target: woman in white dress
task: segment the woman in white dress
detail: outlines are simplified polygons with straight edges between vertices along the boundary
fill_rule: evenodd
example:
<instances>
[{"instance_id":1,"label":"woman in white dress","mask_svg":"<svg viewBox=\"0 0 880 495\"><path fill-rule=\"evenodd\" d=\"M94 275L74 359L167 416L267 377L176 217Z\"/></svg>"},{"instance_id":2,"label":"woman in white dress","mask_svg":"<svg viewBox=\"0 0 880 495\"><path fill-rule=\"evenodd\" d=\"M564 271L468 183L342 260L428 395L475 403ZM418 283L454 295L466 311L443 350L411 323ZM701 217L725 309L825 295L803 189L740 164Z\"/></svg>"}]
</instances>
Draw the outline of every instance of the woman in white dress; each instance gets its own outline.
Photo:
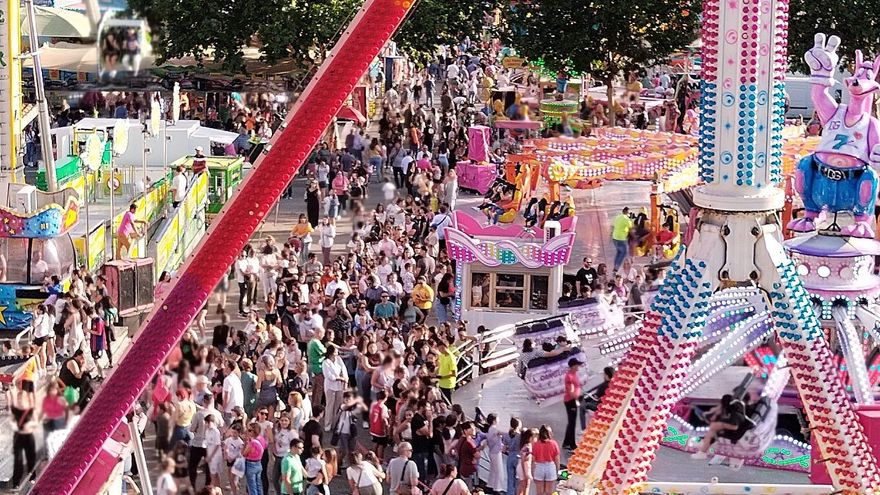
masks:
<instances>
[{"instance_id":1,"label":"woman in white dress","mask_svg":"<svg viewBox=\"0 0 880 495\"><path fill-rule=\"evenodd\" d=\"M504 462L502 451L503 451L502 433L497 426L497 415L493 413L487 416L487 422L490 426L487 432L487 449L490 464L489 467L487 486L496 493L502 492L507 490L506 469Z\"/></svg>"}]
</instances>

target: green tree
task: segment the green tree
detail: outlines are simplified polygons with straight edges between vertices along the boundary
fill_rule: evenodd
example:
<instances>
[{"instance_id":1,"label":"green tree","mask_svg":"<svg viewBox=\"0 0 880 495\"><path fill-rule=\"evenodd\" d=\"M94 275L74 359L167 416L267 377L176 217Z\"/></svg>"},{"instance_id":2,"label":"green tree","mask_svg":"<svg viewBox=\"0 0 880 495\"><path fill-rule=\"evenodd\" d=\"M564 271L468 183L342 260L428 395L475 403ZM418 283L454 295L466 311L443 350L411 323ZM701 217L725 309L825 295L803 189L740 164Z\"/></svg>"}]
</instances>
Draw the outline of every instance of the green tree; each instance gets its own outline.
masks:
<instances>
[{"instance_id":1,"label":"green tree","mask_svg":"<svg viewBox=\"0 0 880 495\"><path fill-rule=\"evenodd\" d=\"M880 0L847 0L835 2L820 2L813 0L790 0L788 50L791 70L809 73L803 58L804 53L813 47L815 33L823 32L829 35L837 35L842 39L838 51L844 64L851 64L854 59L855 49L862 49L867 57L877 56L876 50L880 49Z\"/></svg>"},{"instance_id":2,"label":"green tree","mask_svg":"<svg viewBox=\"0 0 880 495\"><path fill-rule=\"evenodd\" d=\"M204 59L222 63L226 70L243 71L243 46L260 47L262 60L270 64L283 60L300 60L304 69L321 60L325 52L331 48L339 32L348 24L362 4L364 0L223 0L128 0L130 10L136 15L146 19L152 31L154 49L160 61L191 55L200 60ZM483 14L502 4L501 0L419 0L394 38L399 48L418 60L426 61L439 44L456 42L468 34L473 39L478 38L484 26Z\"/></svg>"},{"instance_id":3,"label":"green tree","mask_svg":"<svg viewBox=\"0 0 880 495\"><path fill-rule=\"evenodd\" d=\"M648 67L662 61L675 51L684 48L698 37L700 1L691 0L547 0L515 4L508 18L507 41L521 54L531 59L543 59L546 68L552 71L564 70L577 73L586 72L609 87L609 102L613 101L612 79L626 70Z\"/></svg>"},{"instance_id":4,"label":"green tree","mask_svg":"<svg viewBox=\"0 0 880 495\"><path fill-rule=\"evenodd\" d=\"M394 38L401 50L417 61L425 63L432 57L438 45L446 44L455 45L467 35L472 41L477 42L484 31L491 33L495 31L486 18L504 5L510 4L501 0L419 0L415 7L396 34Z\"/></svg>"},{"instance_id":5,"label":"green tree","mask_svg":"<svg viewBox=\"0 0 880 495\"><path fill-rule=\"evenodd\" d=\"M271 64L283 59L303 60L305 67L322 54L320 47L331 40L341 27L343 21L353 15L354 0L330 0L319 2L303 2L295 0L240 0L228 1L206 0L129 0L129 7L135 15L145 18L150 26L154 48L160 62L170 59L191 55L200 60L207 59L222 63L225 69L239 71L243 69L243 46L256 46L261 48L263 60Z\"/></svg>"}]
</instances>

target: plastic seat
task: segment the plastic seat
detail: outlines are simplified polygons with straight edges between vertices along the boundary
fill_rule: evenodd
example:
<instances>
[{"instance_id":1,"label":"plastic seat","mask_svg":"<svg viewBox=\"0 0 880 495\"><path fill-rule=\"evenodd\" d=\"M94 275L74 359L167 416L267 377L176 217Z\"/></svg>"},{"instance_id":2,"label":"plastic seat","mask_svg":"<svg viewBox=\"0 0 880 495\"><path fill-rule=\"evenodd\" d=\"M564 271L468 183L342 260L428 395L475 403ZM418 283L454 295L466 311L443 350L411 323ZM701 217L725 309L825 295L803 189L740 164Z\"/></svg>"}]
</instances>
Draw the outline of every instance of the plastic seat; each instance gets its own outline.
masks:
<instances>
[{"instance_id":1,"label":"plastic seat","mask_svg":"<svg viewBox=\"0 0 880 495\"><path fill-rule=\"evenodd\" d=\"M751 414L747 416L747 420L754 425L735 443L725 438L718 438L713 447L716 458L721 457L727 457L735 459L730 461L730 466L735 469L739 469L742 465L744 460L761 456L766 448L772 443L776 433L778 407L776 402L763 396L755 406Z\"/></svg>"}]
</instances>

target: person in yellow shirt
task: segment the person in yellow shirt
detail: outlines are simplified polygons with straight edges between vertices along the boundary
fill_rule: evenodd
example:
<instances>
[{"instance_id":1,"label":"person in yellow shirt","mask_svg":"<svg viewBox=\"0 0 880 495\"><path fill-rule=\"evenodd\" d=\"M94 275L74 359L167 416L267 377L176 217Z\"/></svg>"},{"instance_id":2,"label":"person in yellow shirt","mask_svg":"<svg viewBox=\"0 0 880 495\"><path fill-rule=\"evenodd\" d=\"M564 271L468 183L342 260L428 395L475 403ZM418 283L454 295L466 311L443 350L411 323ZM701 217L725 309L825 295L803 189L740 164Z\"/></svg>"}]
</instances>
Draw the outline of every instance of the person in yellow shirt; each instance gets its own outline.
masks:
<instances>
[{"instance_id":1,"label":"person in yellow shirt","mask_svg":"<svg viewBox=\"0 0 880 495\"><path fill-rule=\"evenodd\" d=\"M642 83L638 79L638 75L634 70L629 73L626 89L625 96L627 100L633 103L638 103L640 100L640 94L643 88Z\"/></svg>"},{"instance_id":2,"label":"person in yellow shirt","mask_svg":"<svg viewBox=\"0 0 880 495\"><path fill-rule=\"evenodd\" d=\"M22 347L22 357L26 358L25 364L21 367L21 371L18 376L14 378L20 390L26 393L32 404L35 400L35 383L38 379L38 358L33 355L33 349L31 345L27 344Z\"/></svg>"},{"instance_id":3,"label":"person in yellow shirt","mask_svg":"<svg viewBox=\"0 0 880 495\"><path fill-rule=\"evenodd\" d=\"M617 272L628 254L628 242L629 234L633 227L633 221L630 216L628 207L624 207L621 213L616 216L612 222L612 240L616 250L614 262L614 272Z\"/></svg>"},{"instance_id":4,"label":"person in yellow shirt","mask_svg":"<svg viewBox=\"0 0 880 495\"><path fill-rule=\"evenodd\" d=\"M423 315L422 320L429 314L433 304L434 296L434 290L428 285L425 276L421 276L417 279L417 283L413 288L411 295L416 307L422 310Z\"/></svg>"},{"instance_id":5,"label":"person in yellow shirt","mask_svg":"<svg viewBox=\"0 0 880 495\"><path fill-rule=\"evenodd\" d=\"M457 362L459 357L457 349L453 346L449 346L447 342L441 338L438 348L439 352L438 363L438 376L439 378L438 385L441 392L448 400L451 405L452 402L452 393L456 386L457 374Z\"/></svg>"}]
</instances>

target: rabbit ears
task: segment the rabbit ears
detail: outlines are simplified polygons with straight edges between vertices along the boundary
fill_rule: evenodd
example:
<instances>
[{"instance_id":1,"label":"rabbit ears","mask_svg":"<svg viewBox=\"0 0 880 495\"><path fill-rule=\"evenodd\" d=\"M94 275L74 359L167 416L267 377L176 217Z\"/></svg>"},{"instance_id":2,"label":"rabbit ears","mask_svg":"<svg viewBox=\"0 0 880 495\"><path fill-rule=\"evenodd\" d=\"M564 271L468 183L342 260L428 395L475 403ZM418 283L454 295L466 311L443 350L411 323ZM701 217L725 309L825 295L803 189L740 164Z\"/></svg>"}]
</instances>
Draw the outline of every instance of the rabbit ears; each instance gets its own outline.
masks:
<instances>
[{"instance_id":1,"label":"rabbit ears","mask_svg":"<svg viewBox=\"0 0 880 495\"><path fill-rule=\"evenodd\" d=\"M873 63L865 63L863 55L861 50L855 50L855 70L857 73L859 69L867 69L871 70L872 79L876 78L877 75L880 70L880 54L874 59Z\"/></svg>"}]
</instances>

